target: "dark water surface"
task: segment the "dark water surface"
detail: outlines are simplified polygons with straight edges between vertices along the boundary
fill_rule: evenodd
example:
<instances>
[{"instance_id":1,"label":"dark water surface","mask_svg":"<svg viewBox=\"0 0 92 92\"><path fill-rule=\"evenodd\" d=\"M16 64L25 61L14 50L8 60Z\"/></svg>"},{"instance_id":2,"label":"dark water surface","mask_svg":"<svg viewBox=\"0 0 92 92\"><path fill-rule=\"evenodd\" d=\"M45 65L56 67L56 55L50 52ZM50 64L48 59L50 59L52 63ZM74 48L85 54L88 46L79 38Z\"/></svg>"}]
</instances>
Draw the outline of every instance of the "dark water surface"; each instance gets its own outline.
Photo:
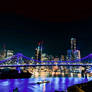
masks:
<instances>
[{"instance_id":1,"label":"dark water surface","mask_svg":"<svg viewBox=\"0 0 92 92\"><path fill-rule=\"evenodd\" d=\"M13 89L17 87L18 87L19 91L20 92L54 92L55 90L62 91L68 89L66 88L75 84L82 83L89 81L91 81L92 79L92 77L86 78L71 77L48 77L44 78L40 77L36 78L32 77L34 78L24 79L8 79L0 80L0 92L13 92ZM50 83L39 84L35 84L39 81L41 81L44 80L50 81Z\"/></svg>"}]
</instances>

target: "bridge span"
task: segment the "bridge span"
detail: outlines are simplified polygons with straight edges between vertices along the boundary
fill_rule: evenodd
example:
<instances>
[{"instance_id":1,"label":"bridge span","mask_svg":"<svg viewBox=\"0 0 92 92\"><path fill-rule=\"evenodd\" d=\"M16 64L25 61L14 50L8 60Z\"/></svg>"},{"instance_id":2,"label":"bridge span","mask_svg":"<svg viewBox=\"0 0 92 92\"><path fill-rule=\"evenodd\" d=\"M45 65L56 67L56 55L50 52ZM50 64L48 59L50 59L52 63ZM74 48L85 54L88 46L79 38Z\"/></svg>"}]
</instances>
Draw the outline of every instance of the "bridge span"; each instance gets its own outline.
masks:
<instances>
[{"instance_id":1,"label":"bridge span","mask_svg":"<svg viewBox=\"0 0 92 92\"><path fill-rule=\"evenodd\" d=\"M92 66L92 54L90 54L87 56L77 60L71 61L38 61L25 56L23 54L19 53L15 55L10 58L0 61L0 67L22 67L37 66Z\"/></svg>"},{"instance_id":2,"label":"bridge span","mask_svg":"<svg viewBox=\"0 0 92 92\"><path fill-rule=\"evenodd\" d=\"M92 64L23 64L21 65L0 65L0 67L30 67L33 66L31 67L40 66L92 66Z\"/></svg>"}]
</instances>

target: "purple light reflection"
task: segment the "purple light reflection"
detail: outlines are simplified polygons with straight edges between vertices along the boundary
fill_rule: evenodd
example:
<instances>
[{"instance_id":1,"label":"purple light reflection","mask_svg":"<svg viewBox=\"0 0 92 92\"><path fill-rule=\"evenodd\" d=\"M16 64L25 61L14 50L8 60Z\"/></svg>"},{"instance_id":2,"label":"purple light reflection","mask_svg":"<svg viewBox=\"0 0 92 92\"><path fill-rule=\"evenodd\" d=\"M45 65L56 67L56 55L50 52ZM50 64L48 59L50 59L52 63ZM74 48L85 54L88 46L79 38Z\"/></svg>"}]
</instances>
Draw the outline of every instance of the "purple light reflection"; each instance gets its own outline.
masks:
<instances>
[{"instance_id":1,"label":"purple light reflection","mask_svg":"<svg viewBox=\"0 0 92 92\"><path fill-rule=\"evenodd\" d=\"M60 91L66 90L67 88L68 87L73 85L76 84L87 82L91 80L92 80L92 77L91 79L87 79L74 77L48 77L44 79L50 81L51 82L46 84L42 84L38 85L40 84L35 84L36 82L44 80L42 79L44 78L38 77L40 78L36 78L24 79L14 79L0 80L0 92L6 92L7 89L7 92L12 92L13 89L17 87L19 90L19 92L44 92L42 91L47 92L54 92L55 90Z\"/></svg>"}]
</instances>

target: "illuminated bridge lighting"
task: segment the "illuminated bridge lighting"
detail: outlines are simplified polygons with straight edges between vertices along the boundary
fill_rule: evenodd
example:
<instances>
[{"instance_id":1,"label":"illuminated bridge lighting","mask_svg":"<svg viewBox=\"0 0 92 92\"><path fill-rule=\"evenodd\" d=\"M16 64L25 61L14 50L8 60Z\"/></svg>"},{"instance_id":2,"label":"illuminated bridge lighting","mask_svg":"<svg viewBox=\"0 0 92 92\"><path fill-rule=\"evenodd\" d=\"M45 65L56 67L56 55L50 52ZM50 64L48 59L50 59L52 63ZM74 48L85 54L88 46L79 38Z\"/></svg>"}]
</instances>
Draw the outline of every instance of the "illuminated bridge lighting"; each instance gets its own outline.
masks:
<instances>
[{"instance_id":1,"label":"illuminated bridge lighting","mask_svg":"<svg viewBox=\"0 0 92 92\"><path fill-rule=\"evenodd\" d=\"M90 54L87 56L77 60L71 61L40 61L33 59L29 57L24 56L22 53L17 53L17 54L13 56L10 58L0 61L0 67L6 67L4 66L8 67L12 67L19 66L19 67L26 66L56 66L54 65L59 66L76 66L74 65L79 66L92 66L92 54Z\"/></svg>"}]
</instances>

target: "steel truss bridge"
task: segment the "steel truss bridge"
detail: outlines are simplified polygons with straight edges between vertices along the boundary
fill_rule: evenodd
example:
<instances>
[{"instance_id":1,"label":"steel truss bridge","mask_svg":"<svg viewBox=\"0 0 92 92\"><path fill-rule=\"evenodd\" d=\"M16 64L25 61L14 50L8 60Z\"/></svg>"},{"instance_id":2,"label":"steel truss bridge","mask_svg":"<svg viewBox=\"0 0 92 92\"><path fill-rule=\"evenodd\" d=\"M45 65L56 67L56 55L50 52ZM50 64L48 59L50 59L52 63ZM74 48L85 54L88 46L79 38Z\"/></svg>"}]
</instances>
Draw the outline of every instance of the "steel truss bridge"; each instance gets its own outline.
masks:
<instances>
[{"instance_id":1,"label":"steel truss bridge","mask_svg":"<svg viewBox=\"0 0 92 92\"><path fill-rule=\"evenodd\" d=\"M92 54L90 54L87 56L80 59L79 59L72 61L40 61L32 59L23 55L24 54L18 53L17 54L13 56L10 58L0 61L0 67L22 67L37 66L92 66Z\"/></svg>"}]
</instances>

